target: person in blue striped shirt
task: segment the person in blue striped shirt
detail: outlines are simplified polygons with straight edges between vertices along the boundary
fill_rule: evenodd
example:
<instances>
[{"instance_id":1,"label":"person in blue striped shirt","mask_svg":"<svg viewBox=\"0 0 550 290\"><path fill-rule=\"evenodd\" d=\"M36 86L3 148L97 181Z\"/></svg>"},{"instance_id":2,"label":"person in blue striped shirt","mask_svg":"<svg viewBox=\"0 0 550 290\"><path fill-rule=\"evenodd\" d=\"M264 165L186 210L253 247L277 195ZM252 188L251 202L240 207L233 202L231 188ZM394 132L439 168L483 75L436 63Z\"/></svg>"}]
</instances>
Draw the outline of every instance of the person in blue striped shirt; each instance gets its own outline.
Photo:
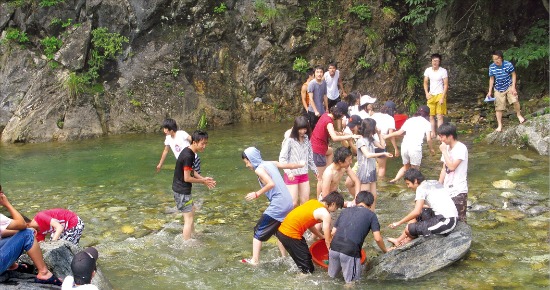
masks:
<instances>
[{"instance_id":1,"label":"person in blue striped shirt","mask_svg":"<svg viewBox=\"0 0 550 290\"><path fill-rule=\"evenodd\" d=\"M498 126L496 130L498 132L502 131L502 116L507 107L507 103L513 105L518 119L521 125L525 120L521 113L516 86L516 74L514 66L508 61L504 61L502 51L498 50L492 52L492 58L493 62L489 67L489 88L486 100L491 98L494 87L495 109Z\"/></svg>"}]
</instances>

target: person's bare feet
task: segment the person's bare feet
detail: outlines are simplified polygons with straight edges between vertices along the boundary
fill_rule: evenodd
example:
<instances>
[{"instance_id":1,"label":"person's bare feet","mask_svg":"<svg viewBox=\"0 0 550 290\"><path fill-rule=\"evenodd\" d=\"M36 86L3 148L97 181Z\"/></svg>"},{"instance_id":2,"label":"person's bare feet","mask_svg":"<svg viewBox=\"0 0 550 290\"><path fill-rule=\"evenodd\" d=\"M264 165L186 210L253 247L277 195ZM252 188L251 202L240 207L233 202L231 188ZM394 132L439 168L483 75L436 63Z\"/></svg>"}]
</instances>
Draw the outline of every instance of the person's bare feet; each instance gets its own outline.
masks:
<instances>
[{"instance_id":1,"label":"person's bare feet","mask_svg":"<svg viewBox=\"0 0 550 290\"><path fill-rule=\"evenodd\" d=\"M494 131L496 132L500 132L503 130L501 129L503 128L499 127Z\"/></svg>"},{"instance_id":2,"label":"person's bare feet","mask_svg":"<svg viewBox=\"0 0 550 290\"><path fill-rule=\"evenodd\" d=\"M519 119L519 123L522 124L527 120L523 117L521 116L519 116L518 119Z\"/></svg>"},{"instance_id":3,"label":"person's bare feet","mask_svg":"<svg viewBox=\"0 0 550 290\"><path fill-rule=\"evenodd\" d=\"M36 275L36 279L37 278L41 280L46 280L50 279L53 275L54 274L49 271L45 272L47 273L40 273L40 272Z\"/></svg>"},{"instance_id":4,"label":"person's bare feet","mask_svg":"<svg viewBox=\"0 0 550 290\"><path fill-rule=\"evenodd\" d=\"M256 266L260 263L256 261L254 261L250 258L251 259L243 259L242 258L241 263L248 264L254 266Z\"/></svg>"},{"instance_id":5,"label":"person's bare feet","mask_svg":"<svg viewBox=\"0 0 550 290\"><path fill-rule=\"evenodd\" d=\"M400 246L398 245L402 242L398 240L399 239L393 238L387 238L387 240L396 246Z\"/></svg>"}]
</instances>

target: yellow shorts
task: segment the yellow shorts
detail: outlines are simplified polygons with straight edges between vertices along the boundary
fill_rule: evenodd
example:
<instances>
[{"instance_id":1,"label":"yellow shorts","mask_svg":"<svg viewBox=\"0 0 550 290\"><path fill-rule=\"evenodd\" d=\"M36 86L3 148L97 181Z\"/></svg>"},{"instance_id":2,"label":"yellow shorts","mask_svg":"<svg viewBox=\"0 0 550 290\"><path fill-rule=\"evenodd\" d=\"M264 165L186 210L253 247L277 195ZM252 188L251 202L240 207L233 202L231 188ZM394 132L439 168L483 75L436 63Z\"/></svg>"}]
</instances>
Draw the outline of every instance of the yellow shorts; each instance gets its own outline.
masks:
<instances>
[{"instance_id":1,"label":"yellow shorts","mask_svg":"<svg viewBox=\"0 0 550 290\"><path fill-rule=\"evenodd\" d=\"M505 111L507 106L507 101L509 105L510 104L513 104L518 101L518 96L514 95L510 92L510 88L509 87L506 91L502 92L496 91L496 89L494 93L495 101L495 110L498 111Z\"/></svg>"},{"instance_id":2,"label":"yellow shorts","mask_svg":"<svg viewBox=\"0 0 550 290\"><path fill-rule=\"evenodd\" d=\"M442 94L432 95L432 97L428 100L427 101L427 105L430 109L430 116L441 115L445 115L447 114L446 101L445 99L441 105L439 102L443 96L443 92Z\"/></svg>"}]
</instances>

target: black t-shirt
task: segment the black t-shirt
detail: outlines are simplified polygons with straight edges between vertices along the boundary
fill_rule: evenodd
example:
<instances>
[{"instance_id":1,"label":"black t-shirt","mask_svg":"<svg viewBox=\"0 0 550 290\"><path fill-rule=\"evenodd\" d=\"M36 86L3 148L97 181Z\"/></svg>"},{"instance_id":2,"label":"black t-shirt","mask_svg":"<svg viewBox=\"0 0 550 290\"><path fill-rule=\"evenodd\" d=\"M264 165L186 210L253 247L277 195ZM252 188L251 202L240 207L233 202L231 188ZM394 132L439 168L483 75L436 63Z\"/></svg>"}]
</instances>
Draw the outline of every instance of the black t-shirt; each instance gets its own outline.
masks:
<instances>
[{"instance_id":1,"label":"black t-shirt","mask_svg":"<svg viewBox=\"0 0 550 290\"><path fill-rule=\"evenodd\" d=\"M380 231L380 226L376 214L367 208L360 206L343 209L334 226L337 230L335 235L331 243L331 250L339 252L354 257L361 257L361 248L366 237L369 231Z\"/></svg>"},{"instance_id":2,"label":"black t-shirt","mask_svg":"<svg viewBox=\"0 0 550 290\"><path fill-rule=\"evenodd\" d=\"M173 191L182 194L191 194L192 183L184 181L184 170L188 170L192 171L191 175L193 176L193 166L195 159L195 154L188 146L181 151L179 156L177 160L174 172L173 183L172 187Z\"/></svg>"}]
</instances>

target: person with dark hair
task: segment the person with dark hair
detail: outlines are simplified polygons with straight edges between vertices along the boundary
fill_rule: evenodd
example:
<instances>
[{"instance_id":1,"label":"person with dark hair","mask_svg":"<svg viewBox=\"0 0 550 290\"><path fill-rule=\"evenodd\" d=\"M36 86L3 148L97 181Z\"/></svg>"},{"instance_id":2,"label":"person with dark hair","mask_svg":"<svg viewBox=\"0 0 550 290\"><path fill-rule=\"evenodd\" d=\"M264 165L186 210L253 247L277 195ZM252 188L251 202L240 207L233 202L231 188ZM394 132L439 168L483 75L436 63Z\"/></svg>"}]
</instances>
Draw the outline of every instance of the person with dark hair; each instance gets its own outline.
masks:
<instances>
[{"instance_id":1,"label":"person with dark hair","mask_svg":"<svg viewBox=\"0 0 550 290\"><path fill-rule=\"evenodd\" d=\"M353 190L348 193L354 198L357 193L360 189L360 181L355 173L351 168L352 156L351 149L344 147L338 147L334 152L334 156L333 163L328 166L324 172L322 178L321 191L318 195L318 200L322 200L329 192L337 191L340 182L345 172L354 184Z\"/></svg>"},{"instance_id":2,"label":"person with dark hair","mask_svg":"<svg viewBox=\"0 0 550 290\"><path fill-rule=\"evenodd\" d=\"M374 212L373 206L375 199L372 193L365 191L360 191L355 198L355 202L356 206L343 209L334 225L332 232L333 239L330 246L329 255L328 274L332 279L341 271L346 283L352 283L360 279L363 267L361 264L361 252L362 246L367 235L371 231L378 246L383 253L387 252L380 230L380 225L377 216Z\"/></svg>"},{"instance_id":3,"label":"person with dark hair","mask_svg":"<svg viewBox=\"0 0 550 290\"><path fill-rule=\"evenodd\" d=\"M438 128L438 135L442 143L439 147L442 154L441 159L443 164L438 181L445 186L457 209L459 222L460 221L466 222L467 201L468 189L467 179L468 161L468 149L463 143L457 140L457 132L455 124L445 123Z\"/></svg>"},{"instance_id":4,"label":"person with dark hair","mask_svg":"<svg viewBox=\"0 0 550 290\"><path fill-rule=\"evenodd\" d=\"M380 132L377 128L377 124L375 120L371 118L367 118L362 121L361 130L361 135L364 136L357 141L357 158L358 168L356 173L361 183L360 189L368 191L372 193L374 197L374 202L372 206L373 211L375 208L377 195L376 180L377 182L376 158L383 156L386 157L394 157L390 152L376 152L375 148L385 149L385 141ZM378 135L379 142L374 139L374 134Z\"/></svg>"},{"instance_id":5,"label":"person with dark hair","mask_svg":"<svg viewBox=\"0 0 550 290\"><path fill-rule=\"evenodd\" d=\"M46 284L61 285L62 281L49 271L48 267L44 261L40 246L34 235L34 231L27 228L25 221L22 215L13 207L4 193L0 184L0 207L5 207L11 217L11 219L0 213L0 275L8 270L29 273L33 272L32 266L25 263L16 263L17 259L22 255L23 251L27 251L27 255L29 256L38 272L35 278L35 283Z\"/></svg>"},{"instance_id":6,"label":"person with dark hair","mask_svg":"<svg viewBox=\"0 0 550 290\"><path fill-rule=\"evenodd\" d=\"M402 219L389 225L390 228L395 228L402 224L408 223L403 232L398 238L387 238L391 242L397 247L406 244L420 235L427 236L434 234L446 234L451 232L455 227L457 223L458 212L451 198L445 191L442 185L435 180L426 180L420 171L415 168L411 168L406 171L404 176L405 182L408 188L415 190L416 193L414 209Z\"/></svg>"},{"instance_id":7,"label":"person with dark hair","mask_svg":"<svg viewBox=\"0 0 550 290\"><path fill-rule=\"evenodd\" d=\"M276 236L290 255L302 273L313 273L314 267L307 243L303 235L305 231L309 229L314 235L321 239L324 239L328 249L332 239L330 227L331 227L331 213L344 206L344 200L341 194L335 191L327 195L324 199L320 201L313 199L293 209L286 217L281 224L277 232ZM318 222L323 224L323 232L319 231L315 226Z\"/></svg>"},{"instance_id":8,"label":"person with dark hair","mask_svg":"<svg viewBox=\"0 0 550 290\"><path fill-rule=\"evenodd\" d=\"M194 230L194 212L195 210L191 193L193 183L202 183L210 189L214 188L216 185L216 181L211 177L202 177L199 172L195 171L193 166L195 163L196 153L203 152L208 142L208 135L206 131L198 130L191 135L191 145L183 149L176 162L174 173L172 188L176 205L178 210L183 213L184 224L182 236L184 240L189 240Z\"/></svg>"},{"instance_id":9,"label":"person with dark hair","mask_svg":"<svg viewBox=\"0 0 550 290\"><path fill-rule=\"evenodd\" d=\"M309 137L311 132L307 118L303 116L295 117L294 125L291 130L290 136L283 141L282 147L279 156L279 163L302 163L307 165L305 167L296 169L284 169L284 181L292 197L294 207L309 200L310 190L310 186L308 173L308 169L314 171L315 175L319 178L317 168L313 160L313 153Z\"/></svg>"},{"instance_id":10,"label":"person with dark hair","mask_svg":"<svg viewBox=\"0 0 550 290\"><path fill-rule=\"evenodd\" d=\"M508 103L513 105L515 112L520 124L525 123L525 119L521 114L521 109L518 94L516 88L516 81L517 79L515 69L511 62L503 60L503 54L501 50L492 51L492 58L493 62L489 67L489 89L485 101L495 100L495 109L498 126L496 130L498 132L502 131L502 119L503 111L505 111ZM494 89L494 99L491 97L493 93L493 87Z\"/></svg>"},{"instance_id":11,"label":"person with dark hair","mask_svg":"<svg viewBox=\"0 0 550 290\"><path fill-rule=\"evenodd\" d=\"M314 78L314 71L312 68L308 68L305 73L307 77L306 81L302 84L301 91L301 97L302 105L304 109L302 113L304 116L308 117L308 121L309 119L308 115L309 101L309 97L307 89L308 89L309 82L313 80Z\"/></svg>"},{"instance_id":12,"label":"person with dark hair","mask_svg":"<svg viewBox=\"0 0 550 290\"><path fill-rule=\"evenodd\" d=\"M71 264L71 270L73 275L65 277L62 286L62 290L76 289L87 290L98 290L97 286L91 284L91 282L96 273L97 267L96 263L98 258L98 251L93 247L89 247L84 250L76 254L73 258Z\"/></svg>"},{"instance_id":13,"label":"person with dark hair","mask_svg":"<svg viewBox=\"0 0 550 290\"><path fill-rule=\"evenodd\" d=\"M428 119L430 112L429 106L422 105L418 110L414 117L409 118L398 131L383 136L384 139L402 135L406 133L401 144L401 154L403 165L393 179L388 182L393 183L399 180L410 167L419 168L421 164L422 156L422 145L424 141L424 136L426 136L427 141L431 154L434 154L435 152L432 146L431 137L431 125Z\"/></svg>"},{"instance_id":14,"label":"person with dark hair","mask_svg":"<svg viewBox=\"0 0 550 290\"><path fill-rule=\"evenodd\" d=\"M443 124L444 117L447 113L446 103L448 87L448 77L447 70L441 67L440 66L442 59L440 54L435 53L431 55L431 66L427 68L424 73L424 80L423 85L425 94L427 101L427 105L430 109L430 120L432 131L432 138L435 138L436 129ZM437 121L436 123L435 117L437 117Z\"/></svg>"},{"instance_id":15,"label":"person with dark hair","mask_svg":"<svg viewBox=\"0 0 550 290\"><path fill-rule=\"evenodd\" d=\"M375 141L381 143L383 138L379 137L392 133L396 130L395 123L393 116L385 113L377 112L375 104L373 104L370 117L371 118L376 121L376 128L379 133L373 135ZM378 177L383 178L385 177L386 171L387 155L381 155L375 159L378 166ZM395 141L395 137L391 137L390 140L396 153L399 153L396 142ZM383 153L387 152L385 145L384 148L375 147L374 153ZM375 196L376 199L376 192L371 190ZM385 103L383 107L385 107Z\"/></svg>"},{"instance_id":16,"label":"person with dark hair","mask_svg":"<svg viewBox=\"0 0 550 290\"><path fill-rule=\"evenodd\" d=\"M51 241L60 240L65 240L74 244L78 245L80 239L85 226L84 223L77 214L67 209L59 208L51 209L40 211L36 214L32 220L26 220L27 226L36 230L36 237L39 242L44 241L46 235L51 234L50 239Z\"/></svg>"},{"instance_id":17,"label":"person with dark hair","mask_svg":"<svg viewBox=\"0 0 550 290\"><path fill-rule=\"evenodd\" d=\"M337 133L334 127L333 121L341 118L347 113L348 105L344 102L340 102L330 109L330 113L326 113L322 115L312 133L311 137L311 141L313 152L313 157L321 178L318 182L317 187L317 196L319 196L321 192L323 174L327 165L331 163L333 149L329 147L329 138L336 142L345 140L349 140L353 138L357 139L361 137L360 135L342 135L341 133Z\"/></svg>"},{"instance_id":18,"label":"person with dark hair","mask_svg":"<svg viewBox=\"0 0 550 290\"><path fill-rule=\"evenodd\" d=\"M253 254L251 259L242 259L241 262L255 265L259 265L259 258L262 242L266 241L274 234L285 217L294 207L291 196L280 174L279 169L295 169L303 167L305 163L282 163L275 161L264 161L259 150L254 147L248 147L242 154L242 158L247 168L251 169L256 173L261 189L257 191L248 193L244 198L248 201L255 200L263 194L271 202L258 221L254 229L253 248ZM280 242L278 245L282 255L285 256L285 251Z\"/></svg>"},{"instance_id":19,"label":"person with dark hair","mask_svg":"<svg viewBox=\"0 0 550 290\"><path fill-rule=\"evenodd\" d=\"M162 127L163 131L166 136L164 144L164 149L159 162L156 168L157 172L160 171L164 163L166 157L171 148L177 161L179 155L183 149L189 146L191 142L191 136L186 132L182 130L178 130L177 122L173 119L168 118L163 121ZM194 170L200 174L201 173L200 166L200 159L197 154L195 157L195 162L193 166Z\"/></svg>"},{"instance_id":20,"label":"person with dark hair","mask_svg":"<svg viewBox=\"0 0 550 290\"><path fill-rule=\"evenodd\" d=\"M324 74L323 78L327 85L327 89L328 107L329 109L337 103L341 101L341 96L346 97L347 95L344 89L340 72L337 68L336 63L328 63L328 70Z\"/></svg>"},{"instance_id":21,"label":"person with dark hair","mask_svg":"<svg viewBox=\"0 0 550 290\"><path fill-rule=\"evenodd\" d=\"M354 91L347 95L348 113L349 116L356 115L358 115L359 111L360 100L360 96L358 92L356 91Z\"/></svg>"},{"instance_id":22,"label":"person with dark hair","mask_svg":"<svg viewBox=\"0 0 550 290\"><path fill-rule=\"evenodd\" d=\"M307 92L308 92L309 100L308 114L311 128L315 128L316 125L320 117L327 111L329 111L327 93L327 86L325 81L323 78L324 70L321 66L317 66L314 70L314 79L309 82Z\"/></svg>"}]
</instances>

